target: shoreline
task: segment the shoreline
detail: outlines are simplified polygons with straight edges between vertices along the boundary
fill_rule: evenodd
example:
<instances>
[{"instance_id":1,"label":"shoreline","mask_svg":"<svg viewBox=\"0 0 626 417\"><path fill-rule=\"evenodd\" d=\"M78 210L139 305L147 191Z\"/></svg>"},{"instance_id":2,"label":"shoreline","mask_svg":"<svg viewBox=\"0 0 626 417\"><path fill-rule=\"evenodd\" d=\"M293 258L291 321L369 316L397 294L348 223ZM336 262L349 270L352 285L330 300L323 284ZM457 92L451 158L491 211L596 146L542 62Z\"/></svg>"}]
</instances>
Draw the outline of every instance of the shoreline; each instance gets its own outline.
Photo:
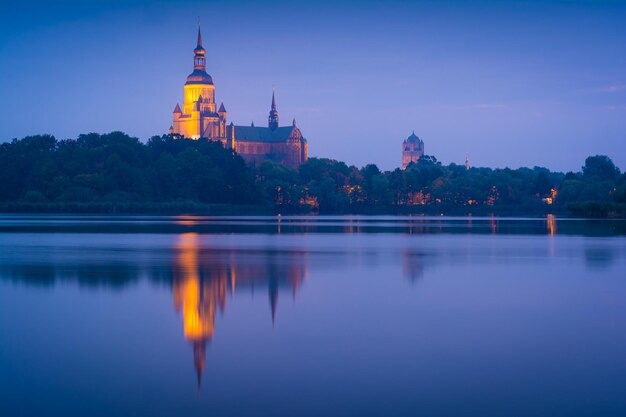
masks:
<instances>
[{"instance_id":1,"label":"shoreline","mask_svg":"<svg viewBox=\"0 0 626 417\"><path fill-rule=\"evenodd\" d=\"M523 207L474 207L470 209L466 207L434 206L404 206L373 208L365 208L348 212L316 212L311 210L289 211L280 211L275 208L259 205L209 204L186 201L175 201L173 202L78 202L47 203L13 202L0 203L0 214L10 215L15 214L70 215L74 214L95 215L157 215L178 216L182 215L199 216L222 216L226 215L241 216L355 216L450 216L469 217L474 216L497 217L520 217L541 218L551 214L560 218L600 218L617 219L626 218L626 205L593 202L570 205L567 209L547 207L540 210Z\"/></svg>"}]
</instances>

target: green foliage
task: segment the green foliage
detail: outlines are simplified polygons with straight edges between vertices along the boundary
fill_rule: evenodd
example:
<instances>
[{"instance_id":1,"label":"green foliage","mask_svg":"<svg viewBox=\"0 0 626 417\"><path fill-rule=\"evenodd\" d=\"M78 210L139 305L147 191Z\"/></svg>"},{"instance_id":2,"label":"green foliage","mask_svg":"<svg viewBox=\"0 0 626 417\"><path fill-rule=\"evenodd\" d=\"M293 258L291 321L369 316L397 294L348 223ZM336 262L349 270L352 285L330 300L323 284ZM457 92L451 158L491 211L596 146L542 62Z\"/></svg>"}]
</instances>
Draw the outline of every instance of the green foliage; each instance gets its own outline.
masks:
<instances>
[{"instance_id":1,"label":"green foliage","mask_svg":"<svg viewBox=\"0 0 626 417\"><path fill-rule=\"evenodd\" d=\"M120 202L143 201L161 202L182 200L203 203L230 204L251 204L259 202L260 193L252 172L240 157L225 149L220 144L204 140L173 139L167 136L151 138L146 144L121 132L114 132L102 135L93 133L79 136L76 140L57 141L53 136L33 136L0 145L0 181L3 185L0 195L0 201L57 202Z\"/></svg>"},{"instance_id":2,"label":"green foliage","mask_svg":"<svg viewBox=\"0 0 626 417\"><path fill-rule=\"evenodd\" d=\"M600 213L619 213L626 200L626 178L607 156L594 156L587 158L581 172L563 174L539 167L513 169L467 168L454 164L444 166L432 156L425 156L405 170L382 171L374 164L359 168L332 159L311 158L297 169L291 169L269 160L250 168L238 155L216 142L156 136L144 143L120 131L102 135L93 133L79 136L76 140L58 141L50 135L32 136L0 145L0 206L10 210L73 210L81 212L100 209L109 212L127 211L206 212L217 206L232 212L238 208L254 205L256 211L270 210L277 213L436 212L542 213L571 209L579 213L588 210L593 215Z\"/></svg>"},{"instance_id":3,"label":"green foliage","mask_svg":"<svg viewBox=\"0 0 626 417\"><path fill-rule=\"evenodd\" d=\"M582 169L584 177L597 180L598 181L616 181L620 174L620 170L615 166L613 162L608 156L599 155L589 157L585 160L585 164Z\"/></svg>"}]
</instances>

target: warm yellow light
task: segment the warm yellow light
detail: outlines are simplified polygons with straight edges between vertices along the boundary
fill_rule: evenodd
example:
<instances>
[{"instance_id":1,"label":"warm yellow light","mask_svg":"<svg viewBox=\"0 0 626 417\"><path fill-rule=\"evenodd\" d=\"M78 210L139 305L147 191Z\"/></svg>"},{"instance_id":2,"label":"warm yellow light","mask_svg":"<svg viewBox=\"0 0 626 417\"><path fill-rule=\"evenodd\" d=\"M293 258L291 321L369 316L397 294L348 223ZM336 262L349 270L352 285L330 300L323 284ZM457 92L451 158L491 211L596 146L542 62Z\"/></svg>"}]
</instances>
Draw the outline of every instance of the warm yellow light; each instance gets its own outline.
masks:
<instances>
[{"instance_id":1,"label":"warm yellow light","mask_svg":"<svg viewBox=\"0 0 626 417\"><path fill-rule=\"evenodd\" d=\"M552 214L548 214L546 220L548 231L551 236L555 235L557 231L556 219L554 215Z\"/></svg>"}]
</instances>

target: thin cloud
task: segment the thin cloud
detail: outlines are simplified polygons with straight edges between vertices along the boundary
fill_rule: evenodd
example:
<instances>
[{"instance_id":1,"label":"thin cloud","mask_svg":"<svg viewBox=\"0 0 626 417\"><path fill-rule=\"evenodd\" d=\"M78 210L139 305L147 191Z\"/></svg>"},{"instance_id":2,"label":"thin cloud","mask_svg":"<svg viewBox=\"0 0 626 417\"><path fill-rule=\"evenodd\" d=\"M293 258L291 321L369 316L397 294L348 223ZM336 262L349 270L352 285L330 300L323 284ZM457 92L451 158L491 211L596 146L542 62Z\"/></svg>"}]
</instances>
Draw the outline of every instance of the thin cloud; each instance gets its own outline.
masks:
<instances>
[{"instance_id":1,"label":"thin cloud","mask_svg":"<svg viewBox=\"0 0 626 417\"><path fill-rule=\"evenodd\" d=\"M511 104L499 103L484 103L462 104L431 103L433 104L428 104L420 105L419 108L421 109L425 108L430 109L434 108L444 110L464 110L487 109L506 109L511 108Z\"/></svg>"},{"instance_id":2,"label":"thin cloud","mask_svg":"<svg viewBox=\"0 0 626 417\"><path fill-rule=\"evenodd\" d=\"M583 90L579 90L578 93L597 94L609 94L621 92L626 92L626 84L617 84L615 85L611 85L602 87Z\"/></svg>"},{"instance_id":3,"label":"thin cloud","mask_svg":"<svg viewBox=\"0 0 626 417\"><path fill-rule=\"evenodd\" d=\"M506 104L498 103L481 103L474 106L475 107L482 109L502 109L510 107Z\"/></svg>"}]
</instances>

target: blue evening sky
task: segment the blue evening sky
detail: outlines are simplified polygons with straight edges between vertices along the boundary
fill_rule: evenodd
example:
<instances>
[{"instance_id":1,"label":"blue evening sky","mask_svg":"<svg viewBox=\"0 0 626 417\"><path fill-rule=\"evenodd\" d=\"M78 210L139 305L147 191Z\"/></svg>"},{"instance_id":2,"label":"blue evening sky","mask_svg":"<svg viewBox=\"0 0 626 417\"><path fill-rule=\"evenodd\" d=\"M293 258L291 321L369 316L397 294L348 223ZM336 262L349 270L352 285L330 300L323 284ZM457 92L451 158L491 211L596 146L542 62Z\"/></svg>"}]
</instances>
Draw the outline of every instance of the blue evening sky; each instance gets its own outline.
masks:
<instances>
[{"instance_id":1,"label":"blue evening sky","mask_svg":"<svg viewBox=\"0 0 626 417\"><path fill-rule=\"evenodd\" d=\"M0 142L33 134L50 133L59 138L74 137L81 133L120 130L144 140L167 131L175 104L182 101L182 84L191 70L197 19L200 15L209 71L215 82L217 100L225 103L230 121L240 124L266 125L273 85L276 89L281 124L289 124L294 116L310 144L310 155L339 159L359 166L372 162L387 170L401 165L401 142L413 131L425 141L426 151L444 162L463 163L466 150L473 165L498 167L543 166L558 170L578 170L588 155L606 154L626 170L626 1L385 1L320 2L134 1L0 1Z\"/></svg>"}]
</instances>

